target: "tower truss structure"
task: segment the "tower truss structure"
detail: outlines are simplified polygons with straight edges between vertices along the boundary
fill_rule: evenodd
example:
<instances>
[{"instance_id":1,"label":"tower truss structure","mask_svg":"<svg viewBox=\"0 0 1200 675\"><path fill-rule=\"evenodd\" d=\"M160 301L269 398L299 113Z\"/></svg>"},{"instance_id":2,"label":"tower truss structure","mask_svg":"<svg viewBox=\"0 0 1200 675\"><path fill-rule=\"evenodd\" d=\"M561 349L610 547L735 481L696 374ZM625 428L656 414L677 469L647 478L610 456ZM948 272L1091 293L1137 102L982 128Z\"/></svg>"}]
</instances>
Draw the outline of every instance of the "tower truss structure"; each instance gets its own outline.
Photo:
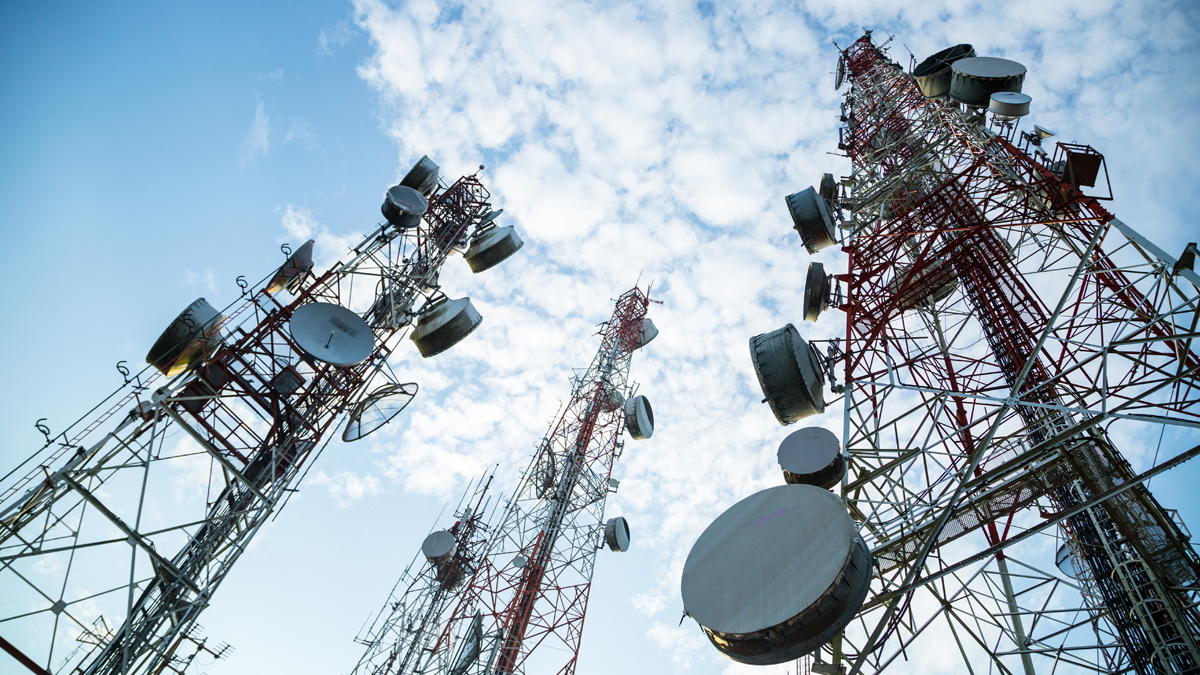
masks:
<instances>
[{"instance_id":1,"label":"tower truss structure","mask_svg":"<svg viewBox=\"0 0 1200 675\"><path fill-rule=\"evenodd\" d=\"M445 563L437 564L418 554L403 572L382 608L370 625L356 640L367 647L351 675L384 675L422 672L422 667L427 666L430 646L439 636L443 622L461 584L475 572L485 550L489 529L487 522L491 503L485 498L492 479L491 475L466 493L455 512L456 521L448 530L455 540L454 552Z\"/></svg>"},{"instance_id":2,"label":"tower truss structure","mask_svg":"<svg viewBox=\"0 0 1200 675\"><path fill-rule=\"evenodd\" d=\"M883 672L925 648L960 652L966 672L1099 672L1186 673L1200 669L1199 561L1180 522L1145 488L1145 480L1200 453L1200 447L1180 452L1148 471L1136 473L1117 448L1121 443L1160 438L1164 428L1200 428L1200 356L1196 347L1200 277L1104 209L1071 175L1072 154L1099 154L1087 147L1059 144L1056 158L1017 147L1011 125L947 99L928 99L868 33L841 52L847 81L842 146L854 165L834 201L850 269L836 278L845 286L846 338L831 345L831 372L844 371L844 443L849 469L840 490L872 552L877 574L870 594L851 627L821 653L854 674ZM1015 557L1049 545L1061 543L1074 577Z\"/></svg>"},{"instance_id":3,"label":"tower truss structure","mask_svg":"<svg viewBox=\"0 0 1200 675\"><path fill-rule=\"evenodd\" d=\"M646 316L650 299L636 287L620 296L613 315L600 329L601 345L589 368L573 376L571 398L540 443L514 494L492 527L484 556L440 625L439 637L429 648L425 661L407 670L392 670L388 673L510 674L527 672L574 673L597 552L608 541L604 516L607 495L617 487L611 472L623 449L621 431L626 425L626 410L645 403L628 380L633 352L651 339L655 331ZM653 419L642 420L641 437L651 436Z\"/></svg>"},{"instance_id":4,"label":"tower truss structure","mask_svg":"<svg viewBox=\"0 0 1200 675\"><path fill-rule=\"evenodd\" d=\"M464 176L450 185L436 182L436 166L426 159L428 208L400 225L382 222L351 251L351 257L318 275L290 260L280 272L251 287L198 337L204 362L172 377L147 367L72 425L55 436L0 480L0 633L4 648L34 673L155 673L179 667L178 649L232 567L269 517L283 506L346 412L380 388L399 386L386 362L411 324L442 295L437 283L439 269L452 251L462 249L490 212L489 194L477 175ZM368 357L342 367L313 357L298 345L288 324L296 311L318 301L352 309L368 324L374 342Z\"/></svg>"}]
</instances>

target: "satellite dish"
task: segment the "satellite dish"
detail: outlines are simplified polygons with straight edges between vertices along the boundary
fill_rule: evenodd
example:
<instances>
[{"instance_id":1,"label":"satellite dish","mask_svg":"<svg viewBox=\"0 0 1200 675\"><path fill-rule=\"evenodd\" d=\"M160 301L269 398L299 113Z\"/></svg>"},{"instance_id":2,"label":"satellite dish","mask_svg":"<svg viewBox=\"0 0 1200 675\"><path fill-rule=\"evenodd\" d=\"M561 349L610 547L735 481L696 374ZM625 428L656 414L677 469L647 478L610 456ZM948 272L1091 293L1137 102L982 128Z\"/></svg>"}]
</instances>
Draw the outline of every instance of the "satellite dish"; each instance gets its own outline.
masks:
<instances>
[{"instance_id":1,"label":"satellite dish","mask_svg":"<svg viewBox=\"0 0 1200 675\"><path fill-rule=\"evenodd\" d=\"M975 57L975 52L971 44L960 44L940 51L922 61L914 70L912 74L915 82L919 89L926 98L936 98L944 95L950 91L952 76L952 67L955 62L964 58Z\"/></svg>"},{"instance_id":2,"label":"satellite dish","mask_svg":"<svg viewBox=\"0 0 1200 675\"><path fill-rule=\"evenodd\" d=\"M295 310L290 321L291 336L303 352L316 359L337 366L351 366L364 361L375 349L375 337L367 323L351 310L332 303L313 302L302 306Z\"/></svg>"},{"instance_id":3,"label":"satellite dish","mask_svg":"<svg viewBox=\"0 0 1200 675\"><path fill-rule=\"evenodd\" d=\"M482 623L482 612L478 609L470 624L458 657L446 675L464 675L476 661L481 653L483 640Z\"/></svg>"},{"instance_id":4,"label":"satellite dish","mask_svg":"<svg viewBox=\"0 0 1200 675\"><path fill-rule=\"evenodd\" d=\"M403 185L396 185L388 190L381 208L382 213L388 222L400 229L409 229L417 227L421 223L421 218L428 208L428 202L424 196L413 188Z\"/></svg>"},{"instance_id":5,"label":"satellite dish","mask_svg":"<svg viewBox=\"0 0 1200 675\"><path fill-rule=\"evenodd\" d=\"M1022 117L1030 113L1031 97L1023 93L1007 92L998 92L991 95L988 110L999 117L1010 119Z\"/></svg>"},{"instance_id":6,"label":"satellite dish","mask_svg":"<svg viewBox=\"0 0 1200 675\"><path fill-rule=\"evenodd\" d=\"M837 202L837 184L832 173L823 173L819 186L819 194L827 203L834 204Z\"/></svg>"},{"instance_id":7,"label":"satellite dish","mask_svg":"<svg viewBox=\"0 0 1200 675\"><path fill-rule=\"evenodd\" d=\"M486 225L477 229L464 256L473 273L478 273L494 267L518 251L523 245L523 241L512 226L496 227L489 220Z\"/></svg>"},{"instance_id":8,"label":"satellite dish","mask_svg":"<svg viewBox=\"0 0 1200 675\"><path fill-rule=\"evenodd\" d=\"M823 392L825 377L820 356L800 336L794 325L790 324L771 332L755 336L750 339L750 349L755 372L764 395L763 403L768 403L777 420L784 426L803 418L822 413L824 409Z\"/></svg>"},{"instance_id":9,"label":"satellite dish","mask_svg":"<svg viewBox=\"0 0 1200 675\"><path fill-rule=\"evenodd\" d=\"M1077 579L1079 575L1078 562L1073 551L1068 544L1064 543L1058 550L1056 554L1056 565L1061 572L1070 578Z\"/></svg>"},{"instance_id":10,"label":"satellite dish","mask_svg":"<svg viewBox=\"0 0 1200 675\"><path fill-rule=\"evenodd\" d=\"M305 276L313 267L312 255L315 242L310 239L292 254L276 273L266 287L267 293L274 294L285 288L295 288Z\"/></svg>"},{"instance_id":11,"label":"satellite dish","mask_svg":"<svg viewBox=\"0 0 1200 675\"><path fill-rule=\"evenodd\" d=\"M840 55L839 56L836 69L835 80L835 90L839 90L844 81L845 73L845 61L844 56Z\"/></svg>"},{"instance_id":12,"label":"satellite dish","mask_svg":"<svg viewBox=\"0 0 1200 675\"><path fill-rule=\"evenodd\" d=\"M168 327L156 341L146 356L146 361L168 377L173 377L198 365L212 356L221 346L219 331L226 319L203 298L199 298L188 306Z\"/></svg>"},{"instance_id":13,"label":"satellite dish","mask_svg":"<svg viewBox=\"0 0 1200 675\"><path fill-rule=\"evenodd\" d=\"M422 552L429 562L435 565L440 565L450 560L457 551L457 542L453 534L445 530L440 530L432 533L426 537L422 545Z\"/></svg>"},{"instance_id":14,"label":"satellite dish","mask_svg":"<svg viewBox=\"0 0 1200 675\"><path fill-rule=\"evenodd\" d=\"M629 432L631 437L636 440L641 440L649 438L653 435L654 427L653 411L646 397L639 395L626 400L624 406L624 415L626 428Z\"/></svg>"},{"instance_id":15,"label":"satellite dish","mask_svg":"<svg viewBox=\"0 0 1200 675\"><path fill-rule=\"evenodd\" d=\"M482 316L475 310L468 297L452 300L443 297L425 310L421 315L410 337L423 357L427 358L441 353L458 343L476 329L482 321Z\"/></svg>"},{"instance_id":16,"label":"satellite dish","mask_svg":"<svg viewBox=\"0 0 1200 675\"><path fill-rule=\"evenodd\" d=\"M621 517L616 517L607 521L605 528L605 542L612 551L619 552L624 552L629 549L630 541L630 529L625 518Z\"/></svg>"},{"instance_id":17,"label":"satellite dish","mask_svg":"<svg viewBox=\"0 0 1200 675\"><path fill-rule=\"evenodd\" d=\"M363 438L386 424L402 412L415 396L419 388L416 382L402 384L388 383L379 387L353 408L349 416L349 420L342 435L343 441L350 442Z\"/></svg>"},{"instance_id":18,"label":"satellite dish","mask_svg":"<svg viewBox=\"0 0 1200 675\"><path fill-rule=\"evenodd\" d=\"M439 167L426 154L410 170L400 182L401 186L410 188L424 195L429 195L437 184L439 173Z\"/></svg>"},{"instance_id":19,"label":"satellite dish","mask_svg":"<svg viewBox=\"0 0 1200 675\"><path fill-rule=\"evenodd\" d=\"M482 217L479 224L481 227L486 225L492 222L500 215L504 212L503 208L492 211L490 211Z\"/></svg>"},{"instance_id":20,"label":"satellite dish","mask_svg":"<svg viewBox=\"0 0 1200 675\"><path fill-rule=\"evenodd\" d=\"M811 262L808 268L802 302L802 313L806 321L816 321L821 313L829 307L832 290L832 278L825 273L822 263Z\"/></svg>"},{"instance_id":21,"label":"satellite dish","mask_svg":"<svg viewBox=\"0 0 1200 675\"><path fill-rule=\"evenodd\" d=\"M819 196L815 188L810 187L803 191L787 196L785 200L794 222L794 228L799 234L808 252L812 254L837 243L833 220L827 202Z\"/></svg>"},{"instance_id":22,"label":"satellite dish","mask_svg":"<svg viewBox=\"0 0 1200 675\"><path fill-rule=\"evenodd\" d=\"M1038 125L1034 125L1034 133L1041 139L1045 139L1050 137L1055 136L1055 133Z\"/></svg>"},{"instance_id":23,"label":"satellite dish","mask_svg":"<svg viewBox=\"0 0 1200 675\"><path fill-rule=\"evenodd\" d=\"M806 484L828 489L838 484L846 473L847 465L841 453L841 445L834 433L818 426L798 430L788 435L780 444L777 455L786 482L790 484Z\"/></svg>"},{"instance_id":24,"label":"satellite dish","mask_svg":"<svg viewBox=\"0 0 1200 675\"><path fill-rule=\"evenodd\" d=\"M1020 92L1027 70L1024 65L1011 60L991 57L969 57L955 61L952 66L950 96L954 100L978 108L987 107L993 94L1000 92Z\"/></svg>"},{"instance_id":25,"label":"satellite dish","mask_svg":"<svg viewBox=\"0 0 1200 675\"><path fill-rule=\"evenodd\" d=\"M708 526L691 548L682 573L681 592L685 613L695 619L718 650L738 662L756 665L780 664L813 652L843 630L855 616L869 591L872 574L871 555L841 499L829 491L810 485L782 485L758 492L733 505Z\"/></svg>"},{"instance_id":26,"label":"satellite dish","mask_svg":"<svg viewBox=\"0 0 1200 675\"><path fill-rule=\"evenodd\" d=\"M639 331L638 338L634 349L640 349L653 340L657 336L659 332L656 326L650 318L643 318Z\"/></svg>"}]
</instances>

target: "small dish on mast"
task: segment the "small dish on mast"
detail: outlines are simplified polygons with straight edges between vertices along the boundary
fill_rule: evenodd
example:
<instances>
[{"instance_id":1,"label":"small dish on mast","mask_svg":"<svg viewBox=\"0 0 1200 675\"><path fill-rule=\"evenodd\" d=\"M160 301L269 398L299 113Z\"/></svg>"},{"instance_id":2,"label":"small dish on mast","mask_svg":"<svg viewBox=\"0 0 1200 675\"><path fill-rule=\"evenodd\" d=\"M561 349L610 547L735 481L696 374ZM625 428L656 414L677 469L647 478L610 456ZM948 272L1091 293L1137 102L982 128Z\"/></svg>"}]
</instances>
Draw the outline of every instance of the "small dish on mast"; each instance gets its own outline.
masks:
<instances>
[{"instance_id":1,"label":"small dish on mast","mask_svg":"<svg viewBox=\"0 0 1200 675\"><path fill-rule=\"evenodd\" d=\"M425 196L416 190L402 184L391 187L385 195L385 199L381 207L381 211L387 221L401 230L414 228L419 226L422 218L428 208L428 201Z\"/></svg>"},{"instance_id":2,"label":"small dish on mast","mask_svg":"<svg viewBox=\"0 0 1200 675\"><path fill-rule=\"evenodd\" d=\"M504 212L503 208L491 211L481 217L479 225L481 227L485 226L492 222L500 215Z\"/></svg>"},{"instance_id":3,"label":"small dish on mast","mask_svg":"<svg viewBox=\"0 0 1200 675\"><path fill-rule=\"evenodd\" d=\"M350 366L362 362L374 351L375 345L374 335L366 322L353 311L336 304L316 302L300 306L293 314L290 324L290 332L300 349L313 358L337 366Z\"/></svg>"},{"instance_id":4,"label":"small dish on mast","mask_svg":"<svg viewBox=\"0 0 1200 675\"><path fill-rule=\"evenodd\" d=\"M802 314L806 321L816 321L821 313L829 307L832 294L832 278L826 274L822 263L816 262L810 262L806 278L802 303Z\"/></svg>"},{"instance_id":5,"label":"small dish on mast","mask_svg":"<svg viewBox=\"0 0 1200 675\"><path fill-rule=\"evenodd\" d=\"M426 197L430 195L438 184L439 166L425 154L410 170L400 182L399 185L414 189Z\"/></svg>"},{"instance_id":6,"label":"small dish on mast","mask_svg":"<svg viewBox=\"0 0 1200 675\"><path fill-rule=\"evenodd\" d=\"M427 358L441 353L464 339L480 325L483 319L467 297L452 300L444 296L434 300L422 311L410 338L417 347L423 357Z\"/></svg>"},{"instance_id":7,"label":"small dish on mast","mask_svg":"<svg viewBox=\"0 0 1200 675\"><path fill-rule=\"evenodd\" d=\"M203 298L199 298L188 306L168 327L157 340L147 354L146 361L168 377L173 377L200 364L213 356L221 345L220 330L226 319Z\"/></svg>"},{"instance_id":8,"label":"small dish on mast","mask_svg":"<svg viewBox=\"0 0 1200 675\"><path fill-rule=\"evenodd\" d=\"M841 482L848 466L841 454L841 445L836 435L827 429L819 427L810 427L799 430L788 435L779 446L777 457L786 482L790 484L807 484L829 489Z\"/></svg>"},{"instance_id":9,"label":"small dish on mast","mask_svg":"<svg viewBox=\"0 0 1200 675\"><path fill-rule=\"evenodd\" d=\"M292 254L283 265L279 268L265 289L267 293L274 294L286 288L293 289L300 284L313 267L313 249L315 241L310 239Z\"/></svg>"},{"instance_id":10,"label":"small dish on mast","mask_svg":"<svg viewBox=\"0 0 1200 675\"><path fill-rule=\"evenodd\" d=\"M415 396L419 388L416 382L399 384L389 383L380 386L364 399L354 406L349 416L349 420L342 434L343 441L350 442L364 437L385 425L403 411Z\"/></svg>"},{"instance_id":11,"label":"small dish on mast","mask_svg":"<svg viewBox=\"0 0 1200 675\"><path fill-rule=\"evenodd\" d=\"M604 535L605 543L613 552L624 552L629 550L631 535L630 529L628 523L624 517L615 517L606 522Z\"/></svg>"},{"instance_id":12,"label":"small dish on mast","mask_svg":"<svg viewBox=\"0 0 1200 675\"><path fill-rule=\"evenodd\" d=\"M523 241L512 226L499 227L494 224L494 215L500 213L502 209L484 216L483 223L471 238L469 246L463 256L474 274L490 269L515 254L523 245Z\"/></svg>"}]
</instances>

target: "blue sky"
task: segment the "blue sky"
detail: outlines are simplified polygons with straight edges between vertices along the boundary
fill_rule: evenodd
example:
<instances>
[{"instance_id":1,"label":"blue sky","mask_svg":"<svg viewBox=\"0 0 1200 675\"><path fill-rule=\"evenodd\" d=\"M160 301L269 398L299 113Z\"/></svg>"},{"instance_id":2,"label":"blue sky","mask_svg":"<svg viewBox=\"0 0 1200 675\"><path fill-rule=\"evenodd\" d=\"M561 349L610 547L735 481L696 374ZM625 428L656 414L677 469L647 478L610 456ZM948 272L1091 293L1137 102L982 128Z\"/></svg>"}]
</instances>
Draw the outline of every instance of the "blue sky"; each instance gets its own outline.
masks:
<instances>
[{"instance_id":1,"label":"blue sky","mask_svg":"<svg viewBox=\"0 0 1200 675\"><path fill-rule=\"evenodd\" d=\"M600 553L579 672L606 673L616 653L648 672L736 672L679 613L678 580L684 556L703 527L735 500L779 482L773 451L785 433L759 404L745 343L749 336L800 318L798 291L808 260L787 221L783 197L847 166L835 156L837 96L832 87L833 39L848 45L864 26L897 33L893 57L923 56L958 42L1027 64L1033 121L1106 153L1116 195L1112 211L1173 254L1200 235L1193 213L1200 147L1197 11L1184 3L1089 2L931 3L858 2L756 3L413 2L391 5L363 2L178 5L11 3L0 9L0 277L11 291L0 298L5 385L0 396L1 462L14 465L41 443L32 423L43 416L58 431L120 383L116 361L140 365L151 342L184 306L202 294L219 307L235 299L237 275L258 279L281 263L280 243L318 238L318 263L337 260L349 240L378 221L381 195L421 154L431 154L453 178L485 164L484 180L528 244L516 258L478 277L454 260L445 283L477 304L486 322L469 340L434 360L403 353L396 365L423 386L406 419L368 443L330 447L300 494L259 538L200 621L214 639L234 643L233 657L202 672L344 672L360 655L350 638L382 601L445 503L488 465L500 461L507 481L522 467L569 386L570 368L586 366L594 350L593 325L609 315L614 297L643 275L667 304L651 309L663 335L633 362L633 375L654 404L660 429L651 440L631 445L616 472L623 484L609 511L630 518L635 542L627 554ZM1185 487L1200 470L1188 465L1153 481L1159 500L1200 526L1200 504ZM1195 438L1167 435L1160 458L1192 446ZM1131 461L1144 469L1153 449L1131 448ZM809 328L818 337L839 332L840 320ZM820 423L840 431L840 411L830 411ZM814 258L845 268L839 252Z\"/></svg>"}]
</instances>

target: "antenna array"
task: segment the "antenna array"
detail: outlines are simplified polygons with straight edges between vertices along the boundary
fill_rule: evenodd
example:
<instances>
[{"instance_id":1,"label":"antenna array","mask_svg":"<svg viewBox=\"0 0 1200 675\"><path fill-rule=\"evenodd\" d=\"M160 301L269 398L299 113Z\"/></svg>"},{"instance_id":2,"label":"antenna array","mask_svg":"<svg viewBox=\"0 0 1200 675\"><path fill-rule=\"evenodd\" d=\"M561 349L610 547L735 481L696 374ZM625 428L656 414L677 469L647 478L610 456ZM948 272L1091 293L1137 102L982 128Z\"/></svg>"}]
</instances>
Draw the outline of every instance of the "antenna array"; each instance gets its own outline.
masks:
<instances>
[{"instance_id":1,"label":"antenna array","mask_svg":"<svg viewBox=\"0 0 1200 675\"><path fill-rule=\"evenodd\" d=\"M442 565L426 545L428 564L414 563L401 579L415 600L395 605L383 625L404 624L404 630L371 631L367 653L354 673L399 675L445 673L452 675L492 675L531 672L574 673L597 550L605 546L617 552L629 549L630 531L624 517L603 520L607 496L617 488L611 472L623 449L622 428L635 439L651 438L655 428L652 408L628 381L632 354L657 336L657 329L646 316L650 299L636 287L618 298L613 316L601 327L601 346L588 369L574 377L571 398L543 438L515 492L490 530L484 547L463 533L482 529L461 529L453 535L469 575L456 599L450 601L440 586L428 581ZM386 633L392 658L380 660L379 636Z\"/></svg>"},{"instance_id":2,"label":"antenna array","mask_svg":"<svg viewBox=\"0 0 1200 675\"><path fill-rule=\"evenodd\" d=\"M399 383L386 361L415 322L414 342L425 355L441 351L467 336L480 322L469 301L457 301L458 312L430 319L446 303L437 278L442 265L454 250L484 252L503 242L505 255L490 254L485 270L519 248L514 231L481 247L477 236L492 230L490 196L476 174L465 176L448 186L437 181L437 168L426 156L387 196L382 208L386 220L352 250L350 259L314 274L311 241L299 248L281 267L220 313L201 298L188 307L157 341L147 358L150 365L81 419L0 479L0 588L4 588L4 648L36 672L147 673L174 667L197 619L270 514L281 509L348 410L354 411L349 438L361 438L394 417L416 391L414 383ZM76 641L90 648L71 650Z\"/></svg>"},{"instance_id":3,"label":"antenna array","mask_svg":"<svg viewBox=\"0 0 1200 675\"><path fill-rule=\"evenodd\" d=\"M1058 143L1053 158L1039 147L1052 134L1041 127L1019 136L1033 155L1013 144L1030 98L1019 94L1026 68L1012 61L975 56L970 44L942 50L907 74L867 34L839 53L839 72L850 85L843 102L839 146L852 161L853 173L836 184L798 193L786 199L802 241L811 253L834 244L829 235L836 223L849 268L840 275L812 265L805 294L806 319L815 320L830 306L846 312L846 337L818 350L791 326L751 339L752 352L766 399L781 425L824 412L825 378L844 373L842 434L847 468L837 489L870 550L874 576L865 600L841 633L815 649L778 626L746 631L734 642L701 623L716 647L739 660L794 659L799 644L816 657L813 672L880 673L905 658L953 645L970 672L1074 668L1086 672L1189 673L1200 667L1199 561L1183 525L1144 487L1147 479L1200 453L1200 447L1182 452L1159 466L1137 474L1116 447L1119 439L1158 438L1165 425L1183 429L1200 426L1200 359L1195 346L1195 318L1200 310L1200 277L1106 211L1088 188L1107 183L1102 155L1088 146ZM1061 547L1058 567L1038 552Z\"/></svg>"}]
</instances>

